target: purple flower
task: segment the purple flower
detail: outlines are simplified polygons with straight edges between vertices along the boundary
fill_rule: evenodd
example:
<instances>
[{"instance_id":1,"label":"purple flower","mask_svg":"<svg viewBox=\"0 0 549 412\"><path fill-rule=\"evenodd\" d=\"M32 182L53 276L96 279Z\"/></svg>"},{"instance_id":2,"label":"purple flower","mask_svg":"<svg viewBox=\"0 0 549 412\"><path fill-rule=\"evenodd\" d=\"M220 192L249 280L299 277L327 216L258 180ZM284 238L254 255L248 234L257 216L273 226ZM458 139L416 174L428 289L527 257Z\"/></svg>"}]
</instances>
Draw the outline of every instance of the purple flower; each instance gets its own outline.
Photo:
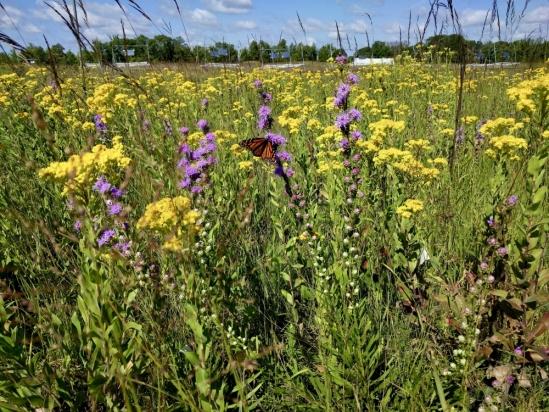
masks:
<instances>
[{"instance_id":1,"label":"purple flower","mask_svg":"<svg viewBox=\"0 0 549 412\"><path fill-rule=\"evenodd\" d=\"M350 144L348 139L344 138L339 143L340 148L342 148L344 150L349 150L350 148Z\"/></svg>"},{"instance_id":2,"label":"purple flower","mask_svg":"<svg viewBox=\"0 0 549 412\"><path fill-rule=\"evenodd\" d=\"M351 166L351 162L347 159L346 158L343 162L343 166L346 168L349 168Z\"/></svg>"},{"instance_id":3,"label":"purple flower","mask_svg":"<svg viewBox=\"0 0 549 412\"><path fill-rule=\"evenodd\" d=\"M81 232L80 231L82 227L82 222L80 220L76 220L73 225L73 229L77 232Z\"/></svg>"},{"instance_id":4,"label":"purple flower","mask_svg":"<svg viewBox=\"0 0 549 412\"><path fill-rule=\"evenodd\" d=\"M286 139L283 136L272 133L267 133L266 135L266 139L268 139L273 145L280 146L285 144L286 143Z\"/></svg>"},{"instance_id":5,"label":"purple flower","mask_svg":"<svg viewBox=\"0 0 549 412\"><path fill-rule=\"evenodd\" d=\"M264 102L268 102L272 101L272 95L270 93L266 92L262 92L261 94L261 98L262 98Z\"/></svg>"},{"instance_id":6,"label":"purple flower","mask_svg":"<svg viewBox=\"0 0 549 412\"><path fill-rule=\"evenodd\" d=\"M354 140L358 140L362 138L362 133L360 131L356 130L351 133L351 136Z\"/></svg>"},{"instance_id":7,"label":"purple flower","mask_svg":"<svg viewBox=\"0 0 549 412\"><path fill-rule=\"evenodd\" d=\"M204 98L203 100L202 98L201 105L203 108L207 108L209 104L209 100L206 98Z\"/></svg>"},{"instance_id":8,"label":"purple flower","mask_svg":"<svg viewBox=\"0 0 549 412\"><path fill-rule=\"evenodd\" d=\"M191 185L191 179L188 177L186 177L180 181L179 185L180 187L185 189L190 187Z\"/></svg>"},{"instance_id":9,"label":"purple flower","mask_svg":"<svg viewBox=\"0 0 549 412\"><path fill-rule=\"evenodd\" d=\"M113 186L110 190L110 193L113 198L117 199L123 196L124 195L124 191L121 189Z\"/></svg>"},{"instance_id":10,"label":"purple flower","mask_svg":"<svg viewBox=\"0 0 549 412\"><path fill-rule=\"evenodd\" d=\"M283 176L284 174L284 170L282 166L283 165L278 165L275 167L274 174L278 176Z\"/></svg>"},{"instance_id":11,"label":"purple flower","mask_svg":"<svg viewBox=\"0 0 549 412\"><path fill-rule=\"evenodd\" d=\"M338 64L342 65L347 63L348 61L347 56L343 55L338 55L335 60L337 64Z\"/></svg>"},{"instance_id":12,"label":"purple flower","mask_svg":"<svg viewBox=\"0 0 549 412\"><path fill-rule=\"evenodd\" d=\"M508 249L505 247L501 247L496 250L496 251L499 256L503 257L507 255L508 253Z\"/></svg>"},{"instance_id":13,"label":"purple flower","mask_svg":"<svg viewBox=\"0 0 549 412\"><path fill-rule=\"evenodd\" d=\"M356 74L352 73L349 73L347 77L347 82L350 84L357 84L359 80L359 78Z\"/></svg>"},{"instance_id":14,"label":"purple flower","mask_svg":"<svg viewBox=\"0 0 549 412\"><path fill-rule=\"evenodd\" d=\"M482 261L480 264L480 268L482 271L486 271L489 267L488 263L486 261Z\"/></svg>"},{"instance_id":15,"label":"purple flower","mask_svg":"<svg viewBox=\"0 0 549 412\"><path fill-rule=\"evenodd\" d=\"M360 161L361 157L362 156L358 153L354 154L356 155L353 155L352 159L355 163L356 162Z\"/></svg>"},{"instance_id":16,"label":"purple flower","mask_svg":"<svg viewBox=\"0 0 549 412\"><path fill-rule=\"evenodd\" d=\"M189 144L185 143L183 143L179 148L179 153L191 154L192 152L191 148L190 148Z\"/></svg>"},{"instance_id":17,"label":"purple flower","mask_svg":"<svg viewBox=\"0 0 549 412\"><path fill-rule=\"evenodd\" d=\"M130 255L131 242L126 242L120 241L122 242L119 242L114 245L114 249L119 251L122 255L127 257L128 256Z\"/></svg>"},{"instance_id":18,"label":"purple flower","mask_svg":"<svg viewBox=\"0 0 549 412\"><path fill-rule=\"evenodd\" d=\"M99 133L105 134L107 131L107 127L105 123L103 122L102 117L100 114L96 114L94 117L94 121L96 129Z\"/></svg>"},{"instance_id":19,"label":"purple flower","mask_svg":"<svg viewBox=\"0 0 549 412\"><path fill-rule=\"evenodd\" d=\"M493 216L490 216L487 220L486 222L489 227L493 228L495 225L495 221Z\"/></svg>"},{"instance_id":20,"label":"purple flower","mask_svg":"<svg viewBox=\"0 0 549 412\"><path fill-rule=\"evenodd\" d=\"M204 189L200 186L194 186L191 188L191 192L195 194L201 193L203 190Z\"/></svg>"},{"instance_id":21,"label":"purple flower","mask_svg":"<svg viewBox=\"0 0 549 412\"><path fill-rule=\"evenodd\" d=\"M512 375L510 375L506 377L506 382L510 385L512 385L515 381L515 377Z\"/></svg>"},{"instance_id":22,"label":"purple flower","mask_svg":"<svg viewBox=\"0 0 549 412\"><path fill-rule=\"evenodd\" d=\"M258 116L257 127L261 130L268 129L270 128L272 124L271 110L268 106L262 105L264 106L261 106L258 112L259 118Z\"/></svg>"},{"instance_id":23,"label":"purple flower","mask_svg":"<svg viewBox=\"0 0 549 412\"><path fill-rule=\"evenodd\" d=\"M348 113L342 113L336 117L335 125L341 130L344 132L347 131L349 126L351 122L351 119Z\"/></svg>"},{"instance_id":24,"label":"purple flower","mask_svg":"<svg viewBox=\"0 0 549 412\"><path fill-rule=\"evenodd\" d=\"M113 203L109 206L108 213L109 215L114 216L120 214L123 208L122 204L117 202L114 203Z\"/></svg>"},{"instance_id":25,"label":"purple flower","mask_svg":"<svg viewBox=\"0 0 549 412\"><path fill-rule=\"evenodd\" d=\"M216 137L214 133L208 132L204 137L203 141L206 143L215 143L215 141ZM214 149L215 151L215 148Z\"/></svg>"},{"instance_id":26,"label":"purple flower","mask_svg":"<svg viewBox=\"0 0 549 412\"><path fill-rule=\"evenodd\" d=\"M507 206L511 207L515 206L518 201L518 197L516 195L512 195L507 198L505 203L506 203Z\"/></svg>"},{"instance_id":27,"label":"purple flower","mask_svg":"<svg viewBox=\"0 0 549 412\"><path fill-rule=\"evenodd\" d=\"M199 174L200 176L200 171L195 167L191 165L187 165L185 169L185 173L188 177L192 179L198 177Z\"/></svg>"},{"instance_id":28,"label":"purple flower","mask_svg":"<svg viewBox=\"0 0 549 412\"><path fill-rule=\"evenodd\" d=\"M524 354L524 353L521 346L519 346L514 349L514 353L518 356L523 356Z\"/></svg>"},{"instance_id":29,"label":"purple flower","mask_svg":"<svg viewBox=\"0 0 549 412\"><path fill-rule=\"evenodd\" d=\"M259 89L263 87L263 84L261 80L257 79L253 81L255 82L253 83L255 88Z\"/></svg>"},{"instance_id":30,"label":"purple flower","mask_svg":"<svg viewBox=\"0 0 549 412\"><path fill-rule=\"evenodd\" d=\"M116 234L116 232L112 229L108 229L104 231L103 231L97 241L98 242L98 246L100 247L110 242L112 239Z\"/></svg>"},{"instance_id":31,"label":"purple flower","mask_svg":"<svg viewBox=\"0 0 549 412\"><path fill-rule=\"evenodd\" d=\"M493 237L488 238L487 241L488 245L493 246L497 245L497 240L496 238L492 236Z\"/></svg>"},{"instance_id":32,"label":"purple flower","mask_svg":"<svg viewBox=\"0 0 549 412\"><path fill-rule=\"evenodd\" d=\"M356 167L352 169L351 172L352 174L356 176L357 175L360 173L360 168L356 168Z\"/></svg>"},{"instance_id":33,"label":"purple flower","mask_svg":"<svg viewBox=\"0 0 549 412\"><path fill-rule=\"evenodd\" d=\"M295 172L294 171L291 167L288 167L286 170L286 174L289 178L290 177L294 176Z\"/></svg>"},{"instance_id":34,"label":"purple flower","mask_svg":"<svg viewBox=\"0 0 549 412\"><path fill-rule=\"evenodd\" d=\"M98 178L93 187L94 190L102 194L103 194L109 191L111 187L111 185L104 176L102 176Z\"/></svg>"},{"instance_id":35,"label":"purple flower","mask_svg":"<svg viewBox=\"0 0 549 412\"><path fill-rule=\"evenodd\" d=\"M336 92L336 95L334 99L334 106L341 108L345 106L346 106L347 102L351 89L349 85L343 83L341 84L340 84Z\"/></svg>"},{"instance_id":36,"label":"purple flower","mask_svg":"<svg viewBox=\"0 0 549 412\"><path fill-rule=\"evenodd\" d=\"M189 134L190 130L188 127L181 127L179 130L179 131L183 136L187 136Z\"/></svg>"},{"instance_id":37,"label":"purple flower","mask_svg":"<svg viewBox=\"0 0 549 412\"><path fill-rule=\"evenodd\" d=\"M200 119L197 123L197 127L200 129L205 133L209 132L208 131L208 122L204 119Z\"/></svg>"},{"instance_id":38,"label":"purple flower","mask_svg":"<svg viewBox=\"0 0 549 412\"><path fill-rule=\"evenodd\" d=\"M291 162L292 158L290 154L286 151L281 151L283 152L277 153L277 156L280 161L287 162Z\"/></svg>"},{"instance_id":39,"label":"purple flower","mask_svg":"<svg viewBox=\"0 0 549 412\"><path fill-rule=\"evenodd\" d=\"M360 111L358 109L354 108L348 111L349 115L349 116L352 121L359 121L362 119L362 115Z\"/></svg>"}]
</instances>

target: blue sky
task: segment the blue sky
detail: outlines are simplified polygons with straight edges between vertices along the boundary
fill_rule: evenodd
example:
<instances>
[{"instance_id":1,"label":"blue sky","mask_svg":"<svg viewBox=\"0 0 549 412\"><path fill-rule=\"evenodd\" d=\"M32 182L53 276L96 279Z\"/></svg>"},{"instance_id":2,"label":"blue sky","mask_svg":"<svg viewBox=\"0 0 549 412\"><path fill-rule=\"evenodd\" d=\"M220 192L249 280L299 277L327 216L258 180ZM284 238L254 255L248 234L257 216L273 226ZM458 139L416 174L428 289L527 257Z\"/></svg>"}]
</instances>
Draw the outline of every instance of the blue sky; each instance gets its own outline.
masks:
<instances>
[{"instance_id":1,"label":"blue sky","mask_svg":"<svg viewBox=\"0 0 549 412\"><path fill-rule=\"evenodd\" d=\"M347 34L354 49L355 40L360 48L366 44L366 30L371 40L398 41L400 27L405 40L408 23L408 14L412 10L412 26L411 41L416 41L415 27L417 22L423 27L429 8L429 0L178 0L189 39L192 44L209 44L222 39L232 42L238 47L245 47L253 38L276 43L281 35L290 42L299 41L321 45L329 42L336 44L335 20L337 21L346 46ZM120 19L124 20L127 36L132 37L134 33L152 36L158 34L186 37L173 0L136 0L155 23L149 22L129 7L127 0L121 0L132 20L132 28L114 0L84 0L88 13L89 26L84 29L87 38L105 40L121 32ZM45 6L43 0L0 0L7 13L0 9L0 31L7 33L24 44L32 43L43 44L43 33L52 44L59 42L74 50L75 43L70 33L55 14ZM501 34L505 38L521 38L535 32L536 37L548 37L549 23L549 0L531 0L521 23ZM486 13L493 0L454 0L465 34L470 38L479 39ZM300 14L307 33L306 39L298 24L296 12ZM504 1L500 0L502 20L505 14ZM518 13L526 0L517 0ZM497 36L489 32L484 34L484 39ZM432 28L427 30L427 36L433 33ZM371 24L366 12L373 18ZM59 0L48 0L53 3Z\"/></svg>"}]
</instances>

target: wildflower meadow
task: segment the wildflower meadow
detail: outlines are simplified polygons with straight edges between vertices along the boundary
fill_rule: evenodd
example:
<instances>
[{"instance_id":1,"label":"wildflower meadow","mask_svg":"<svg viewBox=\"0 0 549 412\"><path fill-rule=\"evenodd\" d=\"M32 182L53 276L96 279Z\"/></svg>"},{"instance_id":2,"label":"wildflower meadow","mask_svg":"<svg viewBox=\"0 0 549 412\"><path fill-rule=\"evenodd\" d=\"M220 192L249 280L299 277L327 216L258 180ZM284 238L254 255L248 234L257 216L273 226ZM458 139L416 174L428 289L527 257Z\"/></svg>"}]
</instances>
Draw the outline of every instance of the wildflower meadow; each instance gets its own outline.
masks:
<instances>
[{"instance_id":1,"label":"wildflower meadow","mask_svg":"<svg viewBox=\"0 0 549 412\"><path fill-rule=\"evenodd\" d=\"M250 411L368 411L548 411L548 268L547 264L549 121L549 65L504 69L463 67L464 71L427 47L414 57L404 51L391 66L354 67L343 54L322 65L285 70L254 68L153 67L124 73L108 69L60 69L64 81L59 83L50 70L39 66L5 68L0 81L0 410Z\"/></svg>"}]
</instances>

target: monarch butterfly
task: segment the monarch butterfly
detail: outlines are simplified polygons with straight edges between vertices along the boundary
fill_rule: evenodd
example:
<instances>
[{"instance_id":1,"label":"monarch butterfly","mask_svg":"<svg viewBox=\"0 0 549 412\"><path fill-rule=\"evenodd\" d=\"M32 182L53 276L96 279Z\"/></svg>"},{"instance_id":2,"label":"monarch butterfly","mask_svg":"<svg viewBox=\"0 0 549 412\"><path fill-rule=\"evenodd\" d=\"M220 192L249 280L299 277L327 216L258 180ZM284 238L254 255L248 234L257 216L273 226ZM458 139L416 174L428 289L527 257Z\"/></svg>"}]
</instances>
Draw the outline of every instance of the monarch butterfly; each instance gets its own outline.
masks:
<instances>
[{"instance_id":1,"label":"monarch butterfly","mask_svg":"<svg viewBox=\"0 0 549 412\"><path fill-rule=\"evenodd\" d=\"M271 161L275 159L275 148L270 140L265 138L252 138L240 142L240 146L244 147L248 149L252 152L255 157L260 157L264 160L268 160Z\"/></svg>"}]
</instances>

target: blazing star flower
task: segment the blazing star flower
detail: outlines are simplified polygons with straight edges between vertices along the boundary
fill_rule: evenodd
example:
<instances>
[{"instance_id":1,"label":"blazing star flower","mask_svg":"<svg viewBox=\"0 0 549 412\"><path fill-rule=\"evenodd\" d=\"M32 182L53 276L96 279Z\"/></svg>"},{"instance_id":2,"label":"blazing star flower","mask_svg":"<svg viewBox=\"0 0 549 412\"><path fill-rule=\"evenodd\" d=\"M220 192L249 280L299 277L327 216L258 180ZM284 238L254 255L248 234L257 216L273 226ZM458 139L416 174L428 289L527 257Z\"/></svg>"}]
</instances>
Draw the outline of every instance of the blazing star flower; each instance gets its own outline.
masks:
<instances>
[{"instance_id":1,"label":"blazing star flower","mask_svg":"<svg viewBox=\"0 0 549 412\"><path fill-rule=\"evenodd\" d=\"M124 195L124 191L121 189L113 186L110 190L110 193L113 198L117 199L123 196Z\"/></svg>"},{"instance_id":2,"label":"blazing star flower","mask_svg":"<svg viewBox=\"0 0 549 412\"><path fill-rule=\"evenodd\" d=\"M356 74L352 73L349 73L347 77L347 83L353 85L358 83L359 79L359 78Z\"/></svg>"},{"instance_id":3,"label":"blazing star flower","mask_svg":"<svg viewBox=\"0 0 549 412\"><path fill-rule=\"evenodd\" d=\"M497 245L497 239L494 237L489 237L487 241L488 245L493 246Z\"/></svg>"},{"instance_id":4,"label":"blazing star flower","mask_svg":"<svg viewBox=\"0 0 549 412\"><path fill-rule=\"evenodd\" d=\"M116 203L112 203L109 207L108 212L109 215L114 216L120 214L123 208L122 204L117 202Z\"/></svg>"},{"instance_id":5,"label":"blazing star flower","mask_svg":"<svg viewBox=\"0 0 549 412\"><path fill-rule=\"evenodd\" d=\"M362 133L360 131L356 130L351 133L351 136L354 140L358 140L362 138Z\"/></svg>"},{"instance_id":6,"label":"blazing star flower","mask_svg":"<svg viewBox=\"0 0 549 412\"><path fill-rule=\"evenodd\" d=\"M480 264L480 268L482 271L486 271L489 267L488 263L486 261L482 261Z\"/></svg>"},{"instance_id":7,"label":"blazing star flower","mask_svg":"<svg viewBox=\"0 0 549 412\"><path fill-rule=\"evenodd\" d=\"M342 113L336 117L335 125L341 130L344 132L347 131L350 125L351 121L351 119L348 113Z\"/></svg>"},{"instance_id":8,"label":"blazing star flower","mask_svg":"<svg viewBox=\"0 0 549 412\"><path fill-rule=\"evenodd\" d=\"M283 136L272 133L267 133L265 137L274 145L279 146L283 145L286 143L286 139Z\"/></svg>"},{"instance_id":9,"label":"blazing star flower","mask_svg":"<svg viewBox=\"0 0 549 412\"><path fill-rule=\"evenodd\" d=\"M514 353L519 356L523 356L524 353L521 346L519 346L514 349Z\"/></svg>"},{"instance_id":10,"label":"blazing star flower","mask_svg":"<svg viewBox=\"0 0 549 412\"><path fill-rule=\"evenodd\" d=\"M103 194L107 192L111 189L111 185L104 176L100 176L93 186L93 190L97 191L98 193Z\"/></svg>"},{"instance_id":11,"label":"blazing star flower","mask_svg":"<svg viewBox=\"0 0 549 412\"><path fill-rule=\"evenodd\" d=\"M263 84L261 80L257 79L255 80L254 81L254 87L258 89L262 88L263 86Z\"/></svg>"},{"instance_id":12,"label":"blazing star flower","mask_svg":"<svg viewBox=\"0 0 549 412\"><path fill-rule=\"evenodd\" d=\"M258 118L257 125L258 129L262 130L266 129L270 129L270 128L272 124L271 109L267 106L263 105L264 106L261 106L258 112Z\"/></svg>"},{"instance_id":13,"label":"blazing star flower","mask_svg":"<svg viewBox=\"0 0 549 412\"><path fill-rule=\"evenodd\" d=\"M347 56L343 55L338 55L335 60L337 64L338 64L342 65L347 63L348 61L348 60Z\"/></svg>"},{"instance_id":14,"label":"blazing star flower","mask_svg":"<svg viewBox=\"0 0 549 412\"><path fill-rule=\"evenodd\" d=\"M339 143L340 148L344 149L342 150L346 150L350 149L350 143L348 139L344 138Z\"/></svg>"},{"instance_id":15,"label":"blazing star flower","mask_svg":"<svg viewBox=\"0 0 549 412\"><path fill-rule=\"evenodd\" d=\"M205 133L207 133L209 129L208 126L208 122L204 119L200 119L197 123L197 127Z\"/></svg>"},{"instance_id":16,"label":"blazing star flower","mask_svg":"<svg viewBox=\"0 0 549 412\"><path fill-rule=\"evenodd\" d=\"M283 151L276 154L276 155L280 161L286 162L290 162L292 159L291 155L286 151Z\"/></svg>"},{"instance_id":17,"label":"blazing star flower","mask_svg":"<svg viewBox=\"0 0 549 412\"><path fill-rule=\"evenodd\" d=\"M122 255L127 257L128 256L130 255L131 242L126 242L122 241L120 242L119 242L114 245L114 249L119 251Z\"/></svg>"},{"instance_id":18,"label":"blazing star flower","mask_svg":"<svg viewBox=\"0 0 549 412\"><path fill-rule=\"evenodd\" d=\"M109 243L116 234L116 232L112 229L108 229L104 231L103 231L97 241L99 247L101 247L104 245Z\"/></svg>"},{"instance_id":19,"label":"blazing star flower","mask_svg":"<svg viewBox=\"0 0 549 412\"><path fill-rule=\"evenodd\" d=\"M190 130L188 127L181 127L179 130L179 131L183 136L187 136L189 134Z\"/></svg>"},{"instance_id":20,"label":"blazing star flower","mask_svg":"<svg viewBox=\"0 0 549 412\"><path fill-rule=\"evenodd\" d=\"M493 228L495 225L495 221L493 216L490 216L487 220L486 222L489 227Z\"/></svg>"},{"instance_id":21,"label":"blazing star flower","mask_svg":"<svg viewBox=\"0 0 549 412\"><path fill-rule=\"evenodd\" d=\"M518 197L516 195L512 195L507 198L505 203L506 203L507 206L511 207L515 206L518 201Z\"/></svg>"},{"instance_id":22,"label":"blazing star flower","mask_svg":"<svg viewBox=\"0 0 549 412\"><path fill-rule=\"evenodd\" d=\"M496 251L499 256L503 257L507 255L508 253L508 251L506 247L501 247L496 250Z\"/></svg>"},{"instance_id":23,"label":"blazing star flower","mask_svg":"<svg viewBox=\"0 0 549 412\"><path fill-rule=\"evenodd\" d=\"M289 178L290 177L294 176L295 172L291 167L288 167L286 170L286 174Z\"/></svg>"},{"instance_id":24,"label":"blazing star flower","mask_svg":"<svg viewBox=\"0 0 549 412\"><path fill-rule=\"evenodd\" d=\"M352 121L359 121L362 119L362 115L360 111L358 109L354 108L348 111L349 116Z\"/></svg>"},{"instance_id":25,"label":"blazing star flower","mask_svg":"<svg viewBox=\"0 0 549 412\"><path fill-rule=\"evenodd\" d=\"M76 220L73 225L73 229L77 232L80 232L82 226L82 222L80 220Z\"/></svg>"},{"instance_id":26,"label":"blazing star flower","mask_svg":"<svg viewBox=\"0 0 549 412\"><path fill-rule=\"evenodd\" d=\"M337 107L342 108L346 106L351 89L349 85L347 84L341 83L336 91L336 95L334 99L334 106Z\"/></svg>"},{"instance_id":27,"label":"blazing star flower","mask_svg":"<svg viewBox=\"0 0 549 412\"><path fill-rule=\"evenodd\" d=\"M261 94L261 98L262 98L264 102L268 102L272 101L272 95L270 93L266 92L262 92Z\"/></svg>"},{"instance_id":28,"label":"blazing star flower","mask_svg":"<svg viewBox=\"0 0 549 412\"><path fill-rule=\"evenodd\" d=\"M103 122L102 117L100 114L96 114L94 117L94 122L96 129L99 133L105 134L107 131L107 127L105 123Z\"/></svg>"}]
</instances>

